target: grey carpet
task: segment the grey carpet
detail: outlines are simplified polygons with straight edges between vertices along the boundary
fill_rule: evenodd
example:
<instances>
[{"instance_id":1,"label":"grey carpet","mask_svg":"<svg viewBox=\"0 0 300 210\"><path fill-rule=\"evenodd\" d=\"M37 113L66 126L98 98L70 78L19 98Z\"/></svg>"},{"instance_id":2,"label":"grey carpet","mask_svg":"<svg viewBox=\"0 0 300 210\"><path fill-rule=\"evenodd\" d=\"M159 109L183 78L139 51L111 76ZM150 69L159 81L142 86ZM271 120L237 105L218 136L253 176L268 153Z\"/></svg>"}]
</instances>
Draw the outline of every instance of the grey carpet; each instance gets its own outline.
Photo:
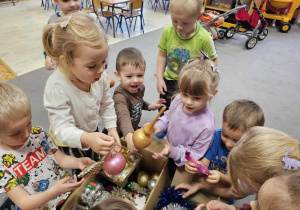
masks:
<instances>
[{"instance_id":1,"label":"grey carpet","mask_svg":"<svg viewBox=\"0 0 300 210\"><path fill-rule=\"evenodd\" d=\"M226 105L234 100L243 98L253 100L261 106L264 112L266 120L265 126L277 129L285 132L298 140L300 136L299 122L300 116L300 95L298 91L300 90L300 41L299 39L300 25L294 25L289 33L286 34L278 32L275 28L269 28L269 34L265 40L258 42L256 46L251 50L245 49L246 36L236 35L231 39L217 40L215 42L219 54L218 63L218 67L222 71L218 94L211 100L211 107L215 114L218 128L221 128L223 110ZM161 29L114 44L110 46L109 57L109 73L112 77L115 66L115 60L117 55L120 50L126 47L135 47L141 50L147 62L145 81L146 90L145 97L147 101L152 102L159 98L156 89L156 78L153 74L156 70L156 59L158 51L157 46L162 30ZM21 76L9 81L23 89L28 96L32 104L33 124L42 126L48 130L49 124L47 114L43 107L43 96L44 86L47 79L51 72L42 68ZM141 124L152 121L154 112L144 112L142 119ZM238 202L238 205L254 198L248 197ZM120 83L116 82L115 87ZM113 92L114 88L110 90Z\"/></svg>"}]
</instances>

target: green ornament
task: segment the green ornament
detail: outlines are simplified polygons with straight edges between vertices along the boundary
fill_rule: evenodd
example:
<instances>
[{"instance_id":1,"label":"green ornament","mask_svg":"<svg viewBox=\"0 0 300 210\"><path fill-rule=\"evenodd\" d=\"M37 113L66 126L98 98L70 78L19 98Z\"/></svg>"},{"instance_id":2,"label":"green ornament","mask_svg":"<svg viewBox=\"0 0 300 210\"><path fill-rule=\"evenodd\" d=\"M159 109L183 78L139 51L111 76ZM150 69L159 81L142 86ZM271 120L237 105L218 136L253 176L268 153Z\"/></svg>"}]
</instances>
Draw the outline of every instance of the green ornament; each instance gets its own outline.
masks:
<instances>
[{"instance_id":1,"label":"green ornament","mask_svg":"<svg viewBox=\"0 0 300 210\"><path fill-rule=\"evenodd\" d=\"M125 186L125 190L127 191L131 191L132 190L130 182L129 184L128 182Z\"/></svg>"}]
</instances>

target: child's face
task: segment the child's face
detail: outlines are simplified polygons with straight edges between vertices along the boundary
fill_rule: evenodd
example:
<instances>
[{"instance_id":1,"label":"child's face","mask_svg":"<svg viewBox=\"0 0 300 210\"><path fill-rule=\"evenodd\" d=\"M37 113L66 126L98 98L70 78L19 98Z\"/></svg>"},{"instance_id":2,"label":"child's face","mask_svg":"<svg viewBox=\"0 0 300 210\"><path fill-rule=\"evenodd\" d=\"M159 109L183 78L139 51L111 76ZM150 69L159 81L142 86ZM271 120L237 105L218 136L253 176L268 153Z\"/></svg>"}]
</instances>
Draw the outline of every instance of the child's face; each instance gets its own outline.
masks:
<instances>
[{"instance_id":1,"label":"child's face","mask_svg":"<svg viewBox=\"0 0 300 210\"><path fill-rule=\"evenodd\" d=\"M222 131L221 138L223 142L226 146L226 148L230 151L240 139L242 136L244 132L243 133L240 129L234 130L230 129L228 123L223 121L222 126Z\"/></svg>"},{"instance_id":2,"label":"child's face","mask_svg":"<svg viewBox=\"0 0 300 210\"><path fill-rule=\"evenodd\" d=\"M206 108L206 105L209 99L209 97L205 96L193 96L186 93L181 93L181 100L183 104L183 110L188 113L198 113L202 111Z\"/></svg>"},{"instance_id":3,"label":"child's face","mask_svg":"<svg viewBox=\"0 0 300 210\"><path fill-rule=\"evenodd\" d=\"M31 120L31 113L30 115L16 122L11 123L5 131L1 132L0 133L0 148L4 149L5 150L15 150L19 148L24 145L24 144L28 139L30 135L32 127Z\"/></svg>"},{"instance_id":4,"label":"child's face","mask_svg":"<svg viewBox=\"0 0 300 210\"><path fill-rule=\"evenodd\" d=\"M183 38L189 38L196 30L196 21L198 20L198 16L196 15L179 14L174 12L171 12L171 17L173 26L180 34Z\"/></svg>"},{"instance_id":5,"label":"child's face","mask_svg":"<svg viewBox=\"0 0 300 210\"><path fill-rule=\"evenodd\" d=\"M100 79L103 72L105 68L105 65L106 59L108 55L108 46L106 43L101 49L97 49L84 45L79 46L78 50L79 54L78 56L74 58L74 61L72 65L69 65L70 68L75 77L82 83L85 84L90 84L94 83Z\"/></svg>"},{"instance_id":6,"label":"child's face","mask_svg":"<svg viewBox=\"0 0 300 210\"><path fill-rule=\"evenodd\" d=\"M68 15L67 14L76 12L80 10L81 8L81 1L79 0L54 0L55 4L59 5L64 15Z\"/></svg>"},{"instance_id":7,"label":"child's face","mask_svg":"<svg viewBox=\"0 0 300 210\"><path fill-rule=\"evenodd\" d=\"M115 73L116 78L121 82L122 87L131 93L137 93L139 88L140 88L143 83L144 79L145 69L143 68L138 68L134 66L130 65L125 65L127 66L121 67L120 73L116 72Z\"/></svg>"},{"instance_id":8,"label":"child's face","mask_svg":"<svg viewBox=\"0 0 300 210\"><path fill-rule=\"evenodd\" d=\"M251 207L251 210L267 210L269 209L267 203L272 199L272 195L275 191L275 193L279 193L275 187L279 187L275 180L277 178L271 178L264 183L259 190L257 196L257 200L250 203Z\"/></svg>"}]
</instances>

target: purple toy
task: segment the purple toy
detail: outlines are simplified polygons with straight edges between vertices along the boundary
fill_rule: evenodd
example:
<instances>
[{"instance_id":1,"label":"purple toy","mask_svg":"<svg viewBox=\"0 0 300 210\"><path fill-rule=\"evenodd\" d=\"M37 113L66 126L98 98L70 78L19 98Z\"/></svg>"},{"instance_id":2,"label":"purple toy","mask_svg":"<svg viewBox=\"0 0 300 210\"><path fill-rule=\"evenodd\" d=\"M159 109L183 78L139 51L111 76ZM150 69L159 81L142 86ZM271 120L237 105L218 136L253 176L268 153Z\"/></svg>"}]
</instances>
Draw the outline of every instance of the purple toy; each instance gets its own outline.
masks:
<instances>
[{"instance_id":1,"label":"purple toy","mask_svg":"<svg viewBox=\"0 0 300 210\"><path fill-rule=\"evenodd\" d=\"M209 174L209 169L207 167L200 164L198 164L196 160L190 156L190 152L186 151L185 156L186 159L191 162L195 164L198 172L200 174L203 176L208 176Z\"/></svg>"},{"instance_id":2,"label":"purple toy","mask_svg":"<svg viewBox=\"0 0 300 210\"><path fill-rule=\"evenodd\" d=\"M300 161L297 160L293 158L288 157L291 152L291 149L289 148L285 148L288 152L282 159L282 160L285 164L284 169L286 169L291 170L293 166L293 170L298 170L300 167Z\"/></svg>"}]
</instances>

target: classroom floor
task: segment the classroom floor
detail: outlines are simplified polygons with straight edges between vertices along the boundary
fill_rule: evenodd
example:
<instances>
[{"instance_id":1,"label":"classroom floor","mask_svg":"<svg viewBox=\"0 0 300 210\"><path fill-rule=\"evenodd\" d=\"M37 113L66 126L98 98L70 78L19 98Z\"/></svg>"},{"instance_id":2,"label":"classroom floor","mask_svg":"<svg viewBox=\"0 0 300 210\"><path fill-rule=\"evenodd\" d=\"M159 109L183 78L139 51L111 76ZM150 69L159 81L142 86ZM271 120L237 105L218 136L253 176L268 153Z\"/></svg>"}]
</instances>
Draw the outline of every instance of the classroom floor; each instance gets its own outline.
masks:
<instances>
[{"instance_id":1,"label":"classroom floor","mask_svg":"<svg viewBox=\"0 0 300 210\"><path fill-rule=\"evenodd\" d=\"M3 66L0 70L0 79L4 80L10 78L24 74L42 67L44 66L44 61L42 41L41 40L43 27L47 22L49 18L54 12L54 7L50 6L49 10L44 10L44 7L41 7L41 0L29 0L27 1L21 1L16 3L14 7L12 3L1 4L0 7L0 47L0 60ZM144 3L144 17L145 21L144 32L146 33L163 27L171 23L170 13L165 14L163 7L158 7L155 13L152 7L150 1L146 0ZM124 20L122 26L124 33L119 30L116 33L116 38L113 38L113 32L111 28L109 29L107 35L109 45L129 38ZM133 26L130 32L132 38L143 33L139 28L139 21L138 19L136 28L133 32ZM105 19L101 18L102 23L106 28ZM6 66L7 66L11 69L12 73L4 67Z\"/></svg>"}]
</instances>

